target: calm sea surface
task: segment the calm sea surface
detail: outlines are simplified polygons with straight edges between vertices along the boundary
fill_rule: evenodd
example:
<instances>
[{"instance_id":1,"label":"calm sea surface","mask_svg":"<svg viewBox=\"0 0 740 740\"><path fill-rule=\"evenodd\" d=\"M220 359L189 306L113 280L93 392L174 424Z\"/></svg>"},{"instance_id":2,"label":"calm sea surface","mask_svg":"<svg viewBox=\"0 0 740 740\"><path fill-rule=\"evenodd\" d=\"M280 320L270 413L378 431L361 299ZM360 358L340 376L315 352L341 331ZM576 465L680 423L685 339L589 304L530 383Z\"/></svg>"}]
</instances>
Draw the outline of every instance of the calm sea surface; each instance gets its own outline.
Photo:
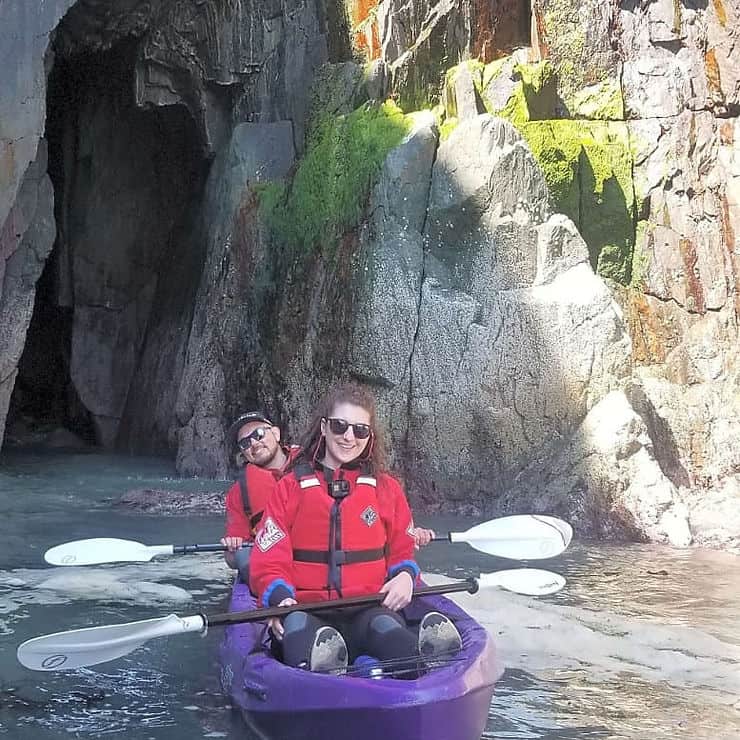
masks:
<instances>
[{"instance_id":1,"label":"calm sea surface","mask_svg":"<svg viewBox=\"0 0 740 740\"><path fill-rule=\"evenodd\" d=\"M247 732L218 689L216 655L220 632L216 627L204 638L192 634L156 640L116 662L64 674L37 674L21 667L14 656L18 643L35 636L68 629L162 616L225 610L232 578L219 555L180 556L145 564L53 569L44 564L43 551L63 541L108 535L153 544L216 542L222 533L222 517L173 518L129 513L112 508L111 502L127 490L144 487L212 491L226 484L199 480L178 481L169 462L107 455L6 453L0 459L0 735L13 740L114 737L136 740L188 740L192 738L247 738ZM655 546L610 547L575 544L564 555L541 565L564 574L569 584L562 593L538 600L496 591L461 597L459 601L491 630L507 668L491 706L485 738L599 738L722 740L740 737L740 557L699 550L677 551ZM457 577L513 566L472 551L468 546L441 543L425 548L418 557L425 572ZM418 521L442 532L466 530L474 521L417 515Z\"/></svg>"}]
</instances>

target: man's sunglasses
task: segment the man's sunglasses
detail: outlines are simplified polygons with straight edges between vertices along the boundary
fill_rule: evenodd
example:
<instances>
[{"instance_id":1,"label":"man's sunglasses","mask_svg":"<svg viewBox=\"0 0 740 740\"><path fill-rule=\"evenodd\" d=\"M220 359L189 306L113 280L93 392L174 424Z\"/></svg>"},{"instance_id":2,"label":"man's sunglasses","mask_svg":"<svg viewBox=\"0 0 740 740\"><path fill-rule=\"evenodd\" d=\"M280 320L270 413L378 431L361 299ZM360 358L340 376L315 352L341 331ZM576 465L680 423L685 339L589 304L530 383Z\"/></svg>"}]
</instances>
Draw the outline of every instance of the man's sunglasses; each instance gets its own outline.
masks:
<instances>
[{"instance_id":1,"label":"man's sunglasses","mask_svg":"<svg viewBox=\"0 0 740 740\"><path fill-rule=\"evenodd\" d=\"M259 427L249 434L240 438L236 443L241 451L246 451L252 446L253 442L260 441L266 436L267 430L270 427Z\"/></svg>"},{"instance_id":2,"label":"man's sunglasses","mask_svg":"<svg viewBox=\"0 0 740 740\"><path fill-rule=\"evenodd\" d=\"M371 429L369 425L361 423L351 424L342 419L336 418L327 418L330 430L335 435L343 435L349 427L352 427L354 437L358 439L365 439L369 437L371 433Z\"/></svg>"}]
</instances>

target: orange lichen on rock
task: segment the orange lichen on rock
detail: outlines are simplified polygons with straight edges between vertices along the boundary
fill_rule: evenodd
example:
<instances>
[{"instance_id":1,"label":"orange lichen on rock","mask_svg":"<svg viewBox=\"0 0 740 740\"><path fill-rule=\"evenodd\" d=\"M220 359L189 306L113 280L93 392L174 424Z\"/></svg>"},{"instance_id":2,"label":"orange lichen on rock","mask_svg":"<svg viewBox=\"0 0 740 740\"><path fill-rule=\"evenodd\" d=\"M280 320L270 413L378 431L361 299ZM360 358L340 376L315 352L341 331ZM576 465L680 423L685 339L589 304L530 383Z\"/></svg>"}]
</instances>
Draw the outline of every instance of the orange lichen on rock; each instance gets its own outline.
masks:
<instances>
[{"instance_id":1,"label":"orange lichen on rock","mask_svg":"<svg viewBox=\"0 0 740 740\"><path fill-rule=\"evenodd\" d=\"M717 18L719 22L722 27L726 27L727 23L727 14L722 0L713 0L713 4Z\"/></svg>"},{"instance_id":2,"label":"orange lichen on rock","mask_svg":"<svg viewBox=\"0 0 740 740\"><path fill-rule=\"evenodd\" d=\"M379 59L381 50L379 33L376 15L379 0L348 0L347 5L356 49L366 55L368 60Z\"/></svg>"},{"instance_id":3,"label":"orange lichen on rock","mask_svg":"<svg viewBox=\"0 0 740 740\"><path fill-rule=\"evenodd\" d=\"M660 364L665 361L666 351L665 331L661 324L660 318L653 309L646 295L638 290L624 290L621 300L632 340L633 359L637 365L649 365Z\"/></svg>"},{"instance_id":4,"label":"orange lichen on rock","mask_svg":"<svg viewBox=\"0 0 740 740\"><path fill-rule=\"evenodd\" d=\"M705 67L707 79L707 84L711 94L716 101L724 101L724 96L721 85L720 71L715 52L713 48L709 48L705 55Z\"/></svg>"}]
</instances>

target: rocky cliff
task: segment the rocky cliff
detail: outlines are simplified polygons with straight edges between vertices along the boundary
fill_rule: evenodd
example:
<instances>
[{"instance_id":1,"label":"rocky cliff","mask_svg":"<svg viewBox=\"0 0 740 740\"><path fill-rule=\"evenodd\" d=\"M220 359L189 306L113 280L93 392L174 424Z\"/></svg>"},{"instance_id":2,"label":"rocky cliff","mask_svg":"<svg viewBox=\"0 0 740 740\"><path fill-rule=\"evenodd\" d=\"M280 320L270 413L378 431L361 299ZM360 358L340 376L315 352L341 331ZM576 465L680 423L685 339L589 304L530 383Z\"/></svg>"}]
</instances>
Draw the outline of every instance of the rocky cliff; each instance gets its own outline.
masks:
<instances>
[{"instance_id":1,"label":"rocky cliff","mask_svg":"<svg viewBox=\"0 0 740 740\"><path fill-rule=\"evenodd\" d=\"M734 2L621 2L441 0L253 3L240 0L46 3L40 15L11 0L0 6L0 50L14 82L0 89L0 259L0 429L52 411L53 421L86 430L101 445L174 455L185 474L225 475L229 468L224 426L245 405L266 406L295 434L321 391L338 378L352 377L375 387L392 437L397 463L417 507L489 512L550 511L571 518L581 534L740 546L740 373L738 366L740 183L740 67L734 50L740 27L740 4Z\"/></svg>"}]
</instances>

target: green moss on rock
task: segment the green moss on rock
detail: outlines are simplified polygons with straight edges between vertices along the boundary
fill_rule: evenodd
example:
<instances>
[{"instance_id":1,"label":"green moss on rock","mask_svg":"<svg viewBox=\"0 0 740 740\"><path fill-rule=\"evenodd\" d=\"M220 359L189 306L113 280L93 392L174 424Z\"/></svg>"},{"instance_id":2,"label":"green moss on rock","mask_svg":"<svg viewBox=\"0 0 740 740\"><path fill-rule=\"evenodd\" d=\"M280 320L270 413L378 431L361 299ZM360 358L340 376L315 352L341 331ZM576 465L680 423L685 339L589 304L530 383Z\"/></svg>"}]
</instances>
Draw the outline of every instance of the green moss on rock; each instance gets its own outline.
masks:
<instances>
[{"instance_id":1,"label":"green moss on rock","mask_svg":"<svg viewBox=\"0 0 740 740\"><path fill-rule=\"evenodd\" d=\"M650 256L645 247L646 237L648 229L648 223L645 219L637 222L635 244L632 261L630 286L639 290L644 289L644 285L648 272L650 264Z\"/></svg>"},{"instance_id":2,"label":"green moss on rock","mask_svg":"<svg viewBox=\"0 0 740 740\"><path fill-rule=\"evenodd\" d=\"M455 117L447 117L439 127L439 131L440 141L445 141L451 134L455 129L459 123L459 120Z\"/></svg>"},{"instance_id":3,"label":"green moss on rock","mask_svg":"<svg viewBox=\"0 0 740 740\"><path fill-rule=\"evenodd\" d=\"M571 109L573 116L595 120L624 120L624 102L621 88L619 82L615 79L608 79L596 85L586 87L574 94Z\"/></svg>"},{"instance_id":4,"label":"green moss on rock","mask_svg":"<svg viewBox=\"0 0 740 740\"><path fill-rule=\"evenodd\" d=\"M582 145L580 131L575 121L549 120L530 122L516 125L541 167L550 192L554 208L570 217L577 225L580 221L579 166Z\"/></svg>"},{"instance_id":5,"label":"green moss on rock","mask_svg":"<svg viewBox=\"0 0 740 740\"><path fill-rule=\"evenodd\" d=\"M555 67L562 96L569 103L572 94L583 85L588 61L585 57L587 48L586 27L580 15L582 4L574 0L548 0L543 19L545 38L551 57L556 60Z\"/></svg>"},{"instance_id":6,"label":"green moss on rock","mask_svg":"<svg viewBox=\"0 0 740 740\"><path fill-rule=\"evenodd\" d=\"M367 104L346 115L324 115L317 118L311 127L304 155L290 184L266 183L259 188L261 210L264 220L276 238L290 248L308 250L320 247L323 251L331 252L342 234L360 222L369 191L388 153L401 143L410 130L411 121L392 101L378 105Z\"/></svg>"},{"instance_id":7,"label":"green moss on rock","mask_svg":"<svg viewBox=\"0 0 740 740\"><path fill-rule=\"evenodd\" d=\"M506 118L516 125L535 120L546 120L554 117L556 98L555 71L549 61L530 64L516 63L510 71L510 82L511 88L507 102L503 107L496 109L487 94L502 76L506 68L508 59L494 61L483 69L481 87L481 94L487 110L493 114ZM503 86L508 84L502 81Z\"/></svg>"},{"instance_id":8,"label":"green moss on rock","mask_svg":"<svg viewBox=\"0 0 740 740\"><path fill-rule=\"evenodd\" d=\"M513 120L541 167L550 191L553 208L569 216L578 227L588 246L593 267L603 276L624 284L629 283L632 269L632 253L635 241L634 188L632 178L632 158L626 125L622 123L552 120L521 123Z\"/></svg>"}]
</instances>

